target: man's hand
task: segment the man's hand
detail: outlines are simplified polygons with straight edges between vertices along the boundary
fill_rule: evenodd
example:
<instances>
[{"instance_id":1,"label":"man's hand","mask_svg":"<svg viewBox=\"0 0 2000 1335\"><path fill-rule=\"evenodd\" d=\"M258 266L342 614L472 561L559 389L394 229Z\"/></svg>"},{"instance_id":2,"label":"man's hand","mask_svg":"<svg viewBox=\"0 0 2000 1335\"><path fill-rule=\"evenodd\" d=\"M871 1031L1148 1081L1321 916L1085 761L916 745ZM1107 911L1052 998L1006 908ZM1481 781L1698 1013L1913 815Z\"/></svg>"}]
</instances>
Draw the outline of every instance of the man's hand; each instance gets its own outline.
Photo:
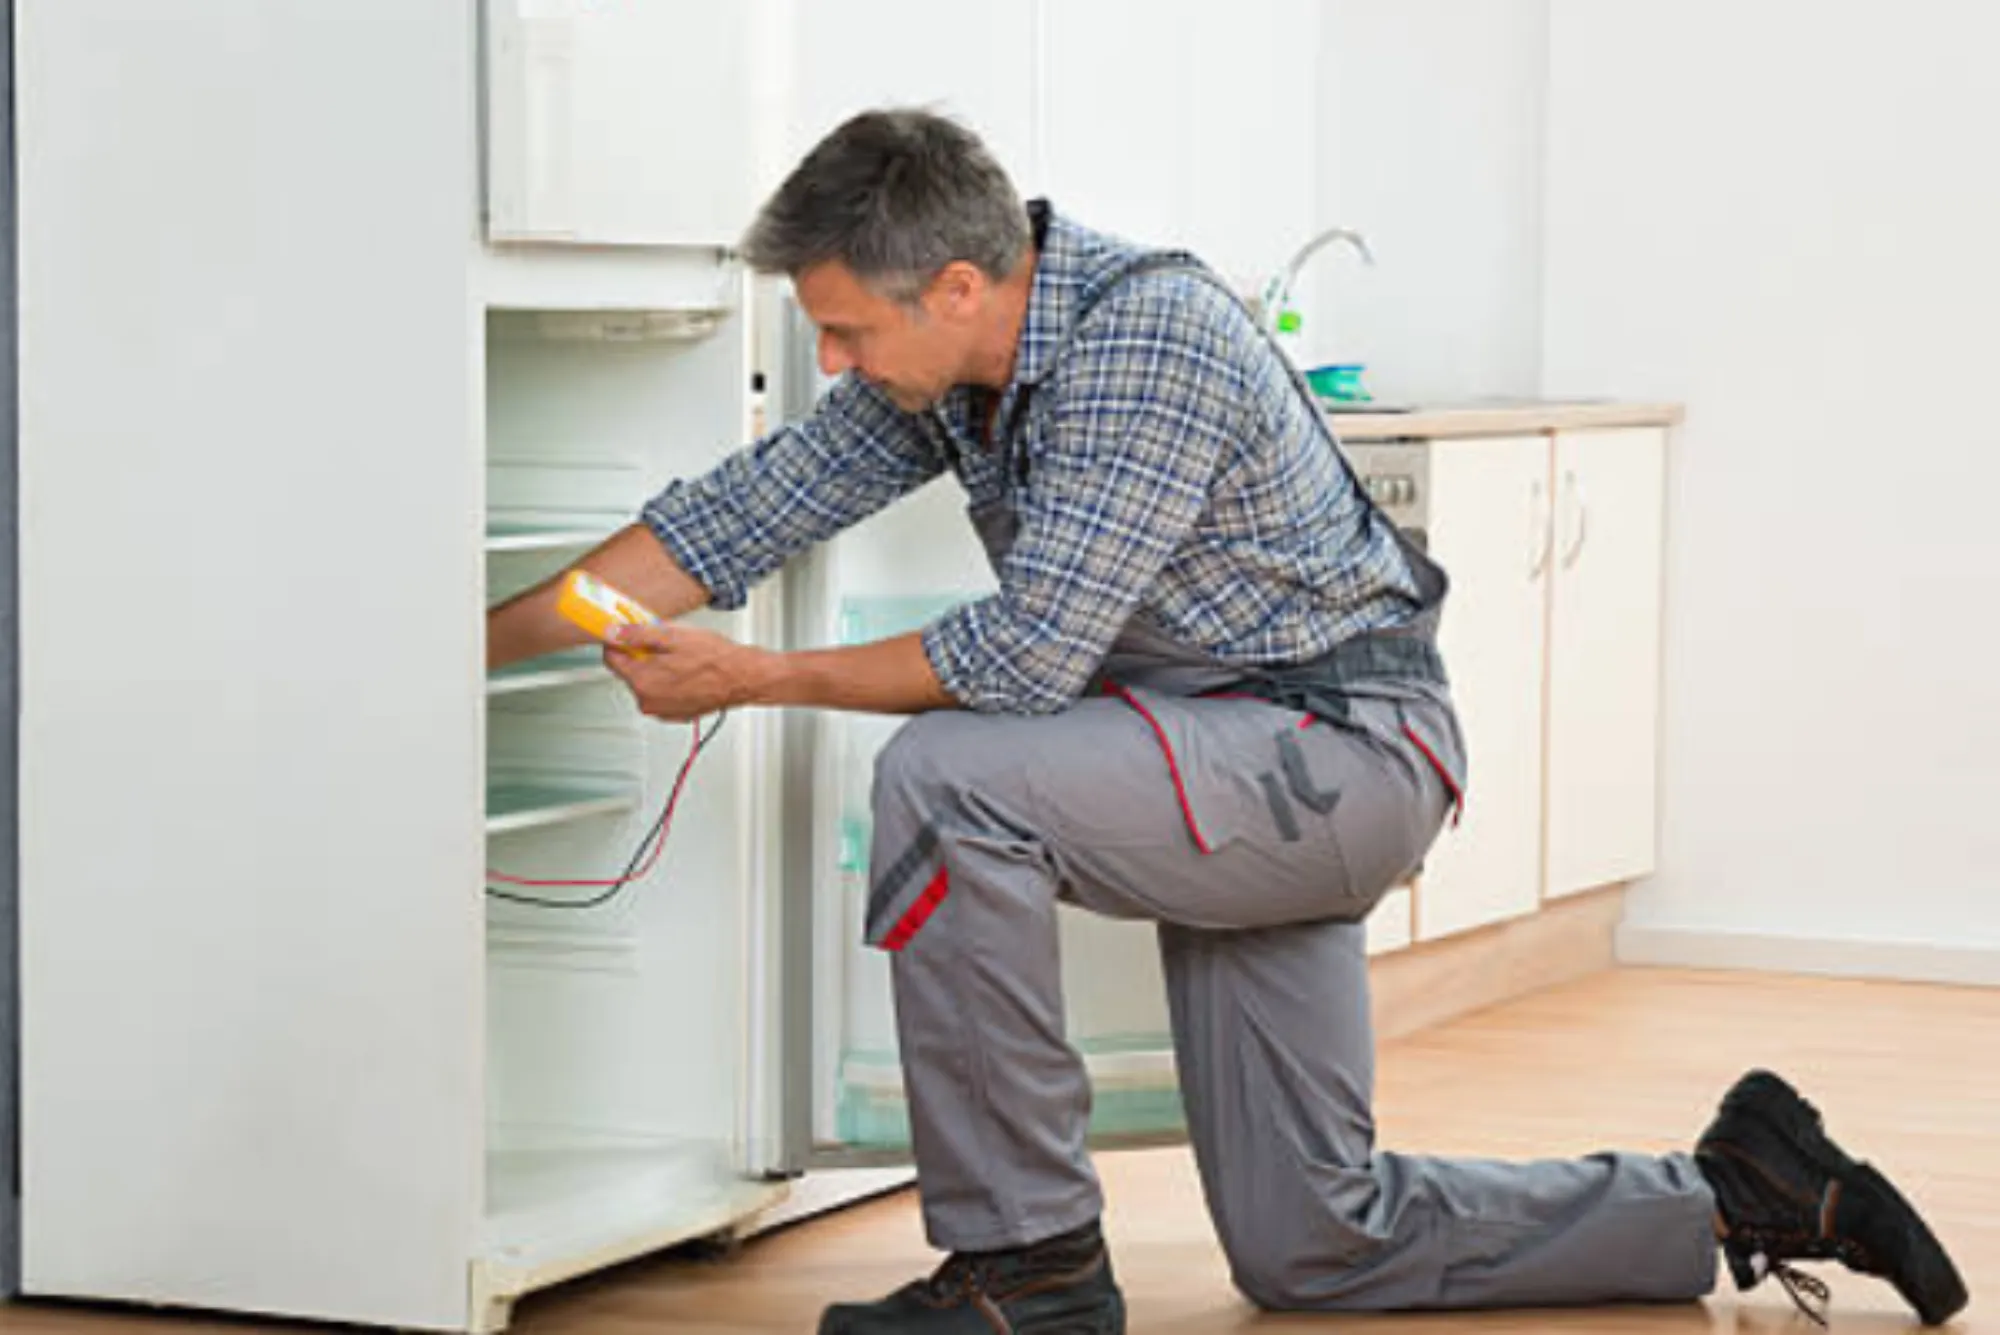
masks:
<instances>
[{"instance_id":1,"label":"man's hand","mask_svg":"<svg viewBox=\"0 0 2000 1335\"><path fill-rule=\"evenodd\" d=\"M710 631L664 623L620 628L617 639L606 651L606 663L630 688L642 712L667 721L687 721L723 709L749 705L800 706L899 714L958 707L958 702L942 688L924 652L919 632L867 645L783 652L746 646Z\"/></svg>"},{"instance_id":2,"label":"man's hand","mask_svg":"<svg viewBox=\"0 0 2000 1335\"><path fill-rule=\"evenodd\" d=\"M685 722L726 709L756 702L772 675L776 654L738 643L716 633L687 626L662 624L621 627L605 654L606 664L629 686L642 713L669 722Z\"/></svg>"}]
</instances>

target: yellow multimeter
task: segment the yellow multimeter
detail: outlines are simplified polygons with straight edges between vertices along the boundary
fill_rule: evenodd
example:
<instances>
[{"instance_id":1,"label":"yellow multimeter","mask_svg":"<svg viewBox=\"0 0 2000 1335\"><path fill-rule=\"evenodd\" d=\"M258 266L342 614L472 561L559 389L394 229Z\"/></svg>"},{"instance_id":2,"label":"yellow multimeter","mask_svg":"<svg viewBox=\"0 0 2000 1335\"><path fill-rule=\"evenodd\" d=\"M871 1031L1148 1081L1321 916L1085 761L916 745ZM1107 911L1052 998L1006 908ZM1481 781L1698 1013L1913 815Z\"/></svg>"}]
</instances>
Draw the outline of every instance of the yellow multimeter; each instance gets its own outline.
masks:
<instances>
[{"instance_id":1,"label":"yellow multimeter","mask_svg":"<svg viewBox=\"0 0 2000 1335\"><path fill-rule=\"evenodd\" d=\"M609 642L612 630L619 625L656 624L660 619L648 608L587 571L571 570L564 579L557 600L557 610L570 621L599 640Z\"/></svg>"}]
</instances>

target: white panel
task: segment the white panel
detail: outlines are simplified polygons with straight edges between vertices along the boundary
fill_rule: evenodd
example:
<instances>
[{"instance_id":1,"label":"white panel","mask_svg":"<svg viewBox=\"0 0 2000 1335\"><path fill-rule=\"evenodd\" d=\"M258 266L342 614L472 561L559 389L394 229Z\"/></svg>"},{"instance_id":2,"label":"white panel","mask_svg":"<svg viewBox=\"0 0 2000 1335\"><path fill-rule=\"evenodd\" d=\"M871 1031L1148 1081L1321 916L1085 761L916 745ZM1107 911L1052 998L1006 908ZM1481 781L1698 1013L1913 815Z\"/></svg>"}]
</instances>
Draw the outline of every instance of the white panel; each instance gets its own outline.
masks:
<instances>
[{"instance_id":1,"label":"white panel","mask_svg":"<svg viewBox=\"0 0 2000 1335\"><path fill-rule=\"evenodd\" d=\"M1150 243L1183 242L1188 235L1195 176L1188 149L1196 120L1190 90L1197 78L1196 43L1188 34L1202 25L1200 0L1094 0L1087 4L1050 4L1043 52L1045 168L1053 203L1088 225ZM1224 77L1220 71L1203 71L1200 77Z\"/></svg>"},{"instance_id":2,"label":"white panel","mask_svg":"<svg viewBox=\"0 0 2000 1335\"><path fill-rule=\"evenodd\" d=\"M749 220L759 179L757 44L765 29L763 0L636 0L618 5L583 0L487 0L489 232L496 239L632 244L733 243Z\"/></svg>"},{"instance_id":3,"label":"white panel","mask_svg":"<svg viewBox=\"0 0 2000 1335\"><path fill-rule=\"evenodd\" d=\"M1556 449L1556 541L1549 666L1547 895L1558 896L1644 875L1654 868L1656 836L1664 431L1628 430L1559 436Z\"/></svg>"},{"instance_id":4,"label":"white panel","mask_svg":"<svg viewBox=\"0 0 2000 1335\"><path fill-rule=\"evenodd\" d=\"M839 5L809 0L799 6L793 31L794 103L786 146L793 161L847 117L867 109L891 105L928 107L961 120L983 139L1025 195L1035 190L1032 126L1036 29L1025 5L1004 0L962 0L943 6L932 0L844 0Z\"/></svg>"},{"instance_id":5,"label":"white panel","mask_svg":"<svg viewBox=\"0 0 2000 1335\"><path fill-rule=\"evenodd\" d=\"M242 0L63 0L20 7L21 313L22 655L21 803L24 1271L29 1292L219 1307L418 1327L460 1325L481 1191L480 588L477 343L466 256L475 198L473 24L462 7L351 0L336 6L265 6Z\"/></svg>"},{"instance_id":6,"label":"white panel","mask_svg":"<svg viewBox=\"0 0 2000 1335\"><path fill-rule=\"evenodd\" d=\"M1535 910L1541 896L1541 798L1544 639L1550 550L1548 443L1542 436L1444 441L1433 443L1431 548L1454 582L1440 627L1440 643L1467 742L1469 781L1463 820L1445 830L1426 861L1417 892L1417 938L1427 940Z\"/></svg>"}]
</instances>

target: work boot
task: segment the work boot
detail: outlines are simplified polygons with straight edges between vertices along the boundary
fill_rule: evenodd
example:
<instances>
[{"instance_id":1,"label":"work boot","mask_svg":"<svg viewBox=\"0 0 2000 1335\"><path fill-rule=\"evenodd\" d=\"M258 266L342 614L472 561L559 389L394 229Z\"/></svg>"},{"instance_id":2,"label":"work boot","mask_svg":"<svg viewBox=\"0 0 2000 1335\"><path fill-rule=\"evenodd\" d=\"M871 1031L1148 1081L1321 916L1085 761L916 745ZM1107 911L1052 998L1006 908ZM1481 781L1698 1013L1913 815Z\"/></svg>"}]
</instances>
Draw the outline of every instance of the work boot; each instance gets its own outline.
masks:
<instances>
[{"instance_id":1,"label":"work boot","mask_svg":"<svg viewBox=\"0 0 2000 1335\"><path fill-rule=\"evenodd\" d=\"M1855 1271L1887 1279L1928 1325L1942 1324L1965 1305L1968 1293L1951 1260L1925 1223L1883 1175L1868 1164L1855 1162L1826 1136L1818 1111L1777 1075L1759 1069L1743 1076L1723 1099L1718 1114L1698 1142L1694 1156L1717 1200L1722 1248L1738 1289L1747 1289L1774 1274L1804 1313L1824 1326L1830 1293L1824 1282L1791 1266L1793 1260L1838 1260Z\"/></svg>"},{"instance_id":2,"label":"work boot","mask_svg":"<svg viewBox=\"0 0 2000 1335\"><path fill-rule=\"evenodd\" d=\"M981 1253L953 1253L929 1279L912 1282L878 1303L837 1305L826 1310L818 1329L821 1335L1124 1335L1124 1305L1097 1222L1093 1221L1078 1230L1021 1248Z\"/></svg>"}]
</instances>

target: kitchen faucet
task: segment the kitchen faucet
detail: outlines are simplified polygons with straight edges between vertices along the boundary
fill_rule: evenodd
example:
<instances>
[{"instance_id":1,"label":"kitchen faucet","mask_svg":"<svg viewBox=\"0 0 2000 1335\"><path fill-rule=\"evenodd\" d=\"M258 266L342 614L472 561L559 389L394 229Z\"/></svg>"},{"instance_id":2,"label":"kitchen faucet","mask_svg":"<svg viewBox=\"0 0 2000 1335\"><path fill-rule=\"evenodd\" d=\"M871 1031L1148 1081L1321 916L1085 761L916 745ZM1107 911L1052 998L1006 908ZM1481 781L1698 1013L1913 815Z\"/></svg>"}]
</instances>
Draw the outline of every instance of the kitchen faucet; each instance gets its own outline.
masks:
<instances>
[{"instance_id":1,"label":"kitchen faucet","mask_svg":"<svg viewBox=\"0 0 2000 1335\"><path fill-rule=\"evenodd\" d=\"M1296 313L1287 311L1293 283L1307 259L1323 247L1338 239L1348 242L1371 267L1375 261L1365 239L1358 231L1336 226L1315 235L1294 254L1282 269L1272 277L1266 285L1257 305L1258 319L1274 334L1287 334L1296 332L1298 328ZM1294 316L1288 329L1284 318L1287 314Z\"/></svg>"}]
</instances>

